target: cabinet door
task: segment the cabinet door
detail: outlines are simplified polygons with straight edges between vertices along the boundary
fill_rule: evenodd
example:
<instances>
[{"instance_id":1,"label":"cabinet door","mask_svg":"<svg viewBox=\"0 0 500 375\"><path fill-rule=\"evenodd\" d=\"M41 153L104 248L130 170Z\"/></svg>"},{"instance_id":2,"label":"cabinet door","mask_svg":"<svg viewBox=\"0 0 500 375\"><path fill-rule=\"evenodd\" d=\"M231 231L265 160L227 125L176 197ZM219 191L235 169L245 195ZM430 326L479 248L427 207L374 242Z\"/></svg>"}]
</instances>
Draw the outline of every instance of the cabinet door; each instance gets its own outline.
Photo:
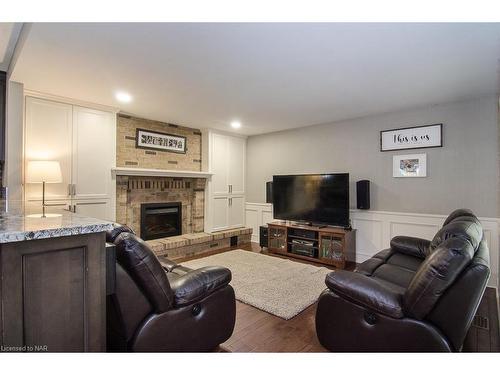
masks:
<instances>
[{"instance_id":1,"label":"cabinet door","mask_svg":"<svg viewBox=\"0 0 500 375\"><path fill-rule=\"evenodd\" d=\"M112 183L111 167L115 164L115 144L116 130L114 117L113 113L100 111L82 107L75 106L73 110L73 165L72 182L75 186L73 191L75 199L96 199L110 198Z\"/></svg>"},{"instance_id":2,"label":"cabinet door","mask_svg":"<svg viewBox=\"0 0 500 375\"><path fill-rule=\"evenodd\" d=\"M235 228L244 226L244 216L245 212L244 208L245 202L244 196L233 196L229 198L230 202L229 207L229 228Z\"/></svg>"},{"instance_id":3,"label":"cabinet door","mask_svg":"<svg viewBox=\"0 0 500 375\"><path fill-rule=\"evenodd\" d=\"M211 155L211 170L213 174L211 178L211 187L212 195L224 195L229 193L228 170L228 162L229 154L228 145L229 141L227 136L218 134L212 134Z\"/></svg>"},{"instance_id":4,"label":"cabinet door","mask_svg":"<svg viewBox=\"0 0 500 375\"><path fill-rule=\"evenodd\" d=\"M270 225L269 228L269 249L283 253L287 253L287 229L283 227L276 227Z\"/></svg>"},{"instance_id":5,"label":"cabinet door","mask_svg":"<svg viewBox=\"0 0 500 375\"><path fill-rule=\"evenodd\" d=\"M45 213L58 214L64 213L64 210L70 211L71 199L63 199L61 200L52 200L48 201L45 209ZM42 213L42 202L39 200L27 200L24 206L24 210L25 214L30 215L38 215Z\"/></svg>"},{"instance_id":6,"label":"cabinet door","mask_svg":"<svg viewBox=\"0 0 500 375\"><path fill-rule=\"evenodd\" d=\"M63 182L55 184L46 184L46 199L51 200L63 199L68 198L68 186L71 181L71 163L72 147L71 143L72 135L72 106L67 104L30 97L26 97L26 105L25 112L26 116L25 127L25 164L32 160L54 160L59 161L61 168ZM25 186L25 193L26 201L41 200L42 192L42 185L38 183L27 183Z\"/></svg>"},{"instance_id":7,"label":"cabinet door","mask_svg":"<svg viewBox=\"0 0 500 375\"><path fill-rule=\"evenodd\" d=\"M213 207L211 211L212 215L212 231L227 229L229 226L229 198L221 196L222 197L215 197L211 199Z\"/></svg>"},{"instance_id":8,"label":"cabinet door","mask_svg":"<svg viewBox=\"0 0 500 375\"><path fill-rule=\"evenodd\" d=\"M3 320L0 343L5 346L47 346L48 352L63 352L102 351L106 349L106 265L105 236L102 232L87 234L9 243L0 245L0 278L2 314L0 321Z\"/></svg>"},{"instance_id":9,"label":"cabinet door","mask_svg":"<svg viewBox=\"0 0 500 375\"><path fill-rule=\"evenodd\" d=\"M74 212L78 214L89 217L91 217L103 220L111 220L110 215L110 200L105 199L103 200L80 200L74 201L73 205L75 206Z\"/></svg>"},{"instance_id":10,"label":"cabinet door","mask_svg":"<svg viewBox=\"0 0 500 375\"><path fill-rule=\"evenodd\" d=\"M245 186L245 154L246 140L242 138L236 137L228 137L228 153L229 153L227 161L228 169L228 183L230 186L230 190L232 194L244 194Z\"/></svg>"}]
</instances>

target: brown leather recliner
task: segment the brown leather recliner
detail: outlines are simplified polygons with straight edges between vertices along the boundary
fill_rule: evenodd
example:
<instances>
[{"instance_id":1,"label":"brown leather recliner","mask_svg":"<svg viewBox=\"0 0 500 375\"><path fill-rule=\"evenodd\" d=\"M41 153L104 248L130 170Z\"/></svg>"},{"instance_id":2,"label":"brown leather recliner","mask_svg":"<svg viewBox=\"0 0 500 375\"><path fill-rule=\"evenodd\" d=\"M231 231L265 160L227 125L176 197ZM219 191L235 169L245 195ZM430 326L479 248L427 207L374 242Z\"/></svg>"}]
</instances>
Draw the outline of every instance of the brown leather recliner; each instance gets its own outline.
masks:
<instances>
[{"instance_id":1,"label":"brown leather recliner","mask_svg":"<svg viewBox=\"0 0 500 375\"><path fill-rule=\"evenodd\" d=\"M335 271L326 276L327 289L320 295L316 316L316 330L319 340L324 347L332 351L407 352L460 351L487 284L490 275L489 254L480 222L470 210L462 209L453 212L446 220L443 226L431 241L410 237L399 236L392 239L390 249L383 250L357 267L356 272Z\"/></svg>"},{"instance_id":2,"label":"brown leather recliner","mask_svg":"<svg viewBox=\"0 0 500 375\"><path fill-rule=\"evenodd\" d=\"M231 273L226 267L203 267L195 271L168 261L160 263L146 243L125 226L118 226L107 233L107 241L116 244L116 284L115 293L107 298L107 351L167 352L199 352L212 350L231 336L234 328L236 311L234 291L230 285Z\"/></svg>"}]
</instances>

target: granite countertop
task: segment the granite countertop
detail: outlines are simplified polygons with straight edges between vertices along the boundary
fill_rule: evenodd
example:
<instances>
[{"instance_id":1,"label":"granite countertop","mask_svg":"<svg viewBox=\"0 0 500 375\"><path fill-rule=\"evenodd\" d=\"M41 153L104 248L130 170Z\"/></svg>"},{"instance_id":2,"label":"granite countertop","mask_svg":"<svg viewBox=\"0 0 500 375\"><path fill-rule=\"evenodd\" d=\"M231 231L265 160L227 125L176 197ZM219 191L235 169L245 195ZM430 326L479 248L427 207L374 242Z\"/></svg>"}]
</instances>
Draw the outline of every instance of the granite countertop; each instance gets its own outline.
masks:
<instances>
[{"instance_id":1,"label":"granite countertop","mask_svg":"<svg viewBox=\"0 0 500 375\"><path fill-rule=\"evenodd\" d=\"M111 222L79 215L61 210L59 216L51 216L43 218L39 217L32 217L21 212L6 212L3 209L0 213L0 243L6 243L40 239L51 238L91 233L102 232L110 229L114 226Z\"/></svg>"}]
</instances>

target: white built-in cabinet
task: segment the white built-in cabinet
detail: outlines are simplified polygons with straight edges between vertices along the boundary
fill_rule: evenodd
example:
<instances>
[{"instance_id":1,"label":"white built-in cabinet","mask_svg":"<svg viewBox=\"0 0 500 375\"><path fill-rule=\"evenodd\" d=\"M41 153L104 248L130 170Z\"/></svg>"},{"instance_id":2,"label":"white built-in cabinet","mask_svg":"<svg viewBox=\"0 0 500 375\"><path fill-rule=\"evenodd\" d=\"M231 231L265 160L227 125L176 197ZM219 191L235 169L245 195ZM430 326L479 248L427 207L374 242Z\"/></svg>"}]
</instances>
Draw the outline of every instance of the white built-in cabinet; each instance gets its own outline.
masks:
<instances>
[{"instance_id":1,"label":"white built-in cabinet","mask_svg":"<svg viewBox=\"0 0 500 375\"><path fill-rule=\"evenodd\" d=\"M115 214L114 198L116 186L110 170L116 165L116 115L111 111L104 111L37 97L26 96L25 111L25 164L32 160L56 160L60 162L63 182L59 184L46 184L46 199L50 205L57 205L83 215L103 219L114 220ZM40 210L41 198L41 184L24 183L25 207L28 212L36 212Z\"/></svg>"},{"instance_id":2,"label":"white built-in cabinet","mask_svg":"<svg viewBox=\"0 0 500 375\"><path fill-rule=\"evenodd\" d=\"M245 226L245 168L246 138L224 134L209 130L203 133L203 153L204 169L209 171L213 174L207 183L205 211L205 232L211 232Z\"/></svg>"}]
</instances>

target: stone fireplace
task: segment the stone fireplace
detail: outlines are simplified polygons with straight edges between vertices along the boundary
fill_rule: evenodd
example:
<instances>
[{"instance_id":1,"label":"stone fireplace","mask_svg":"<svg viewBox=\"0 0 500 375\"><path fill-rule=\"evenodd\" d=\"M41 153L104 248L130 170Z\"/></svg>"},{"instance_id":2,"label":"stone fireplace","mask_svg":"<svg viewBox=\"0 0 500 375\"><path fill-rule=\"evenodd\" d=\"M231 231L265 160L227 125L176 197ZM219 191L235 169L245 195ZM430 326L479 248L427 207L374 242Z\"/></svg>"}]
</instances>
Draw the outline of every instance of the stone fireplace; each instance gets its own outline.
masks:
<instances>
[{"instance_id":1,"label":"stone fireplace","mask_svg":"<svg viewBox=\"0 0 500 375\"><path fill-rule=\"evenodd\" d=\"M127 175L116 175L116 221L129 226L141 237L150 239L203 232L204 228L204 196L206 179L197 177L156 177L144 175L139 176ZM190 128L121 114L117 118L117 167L179 171L190 171L197 172L201 171L201 133L199 129ZM186 139L186 153L167 152L138 148L136 146L136 139L137 129L145 129L151 131L181 136ZM175 226L171 213L171 206L174 202L179 207L180 217L180 227L176 234L168 226ZM149 226L153 233L149 233L144 226L146 217L140 218L145 215L149 216ZM158 237L160 232L164 232L164 236ZM170 207L161 207L162 204ZM161 214L161 210L167 210Z\"/></svg>"},{"instance_id":2,"label":"stone fireplace","mask_svg":"<svg viewBox=\"0 0 500 375\"><path fill-rule=\"evenodd\" d=\"M204 178L154 177L126 176L117 176L116 184L117 188L117 222L127 224L140 236L149 239L163 231L164 235L153 238L158 238L184 234L204 232L204 197L206 181ZM180 233L170 234L166 224L174 225L171 217L173 205L177 207L180 214ZM144 223L148 212L153 215L158 214L157 218L150 217L151 234L144 230Z\"/></svg>"},{"instance_id":3,"label":"stone fireplace","mask_svg":"<svg viewBox=\"0 0 500 375\"><path fill-rule=\"evenodd\" d=\"M116 222L130 226L140 236L144 238L157 256L167 256L172 259L176 259L230 247L236 243L240 245L250 242L251 228L240 228L212 233L203 233L204 229L205 194L206 180L210 175L201 172L201 133L199 129L191 128L118 114L117 123L116 203ZM186 137L187 153L178 153L136 148L136 139L137 129L142 129Z\"/></svg>"}]
</instances>

